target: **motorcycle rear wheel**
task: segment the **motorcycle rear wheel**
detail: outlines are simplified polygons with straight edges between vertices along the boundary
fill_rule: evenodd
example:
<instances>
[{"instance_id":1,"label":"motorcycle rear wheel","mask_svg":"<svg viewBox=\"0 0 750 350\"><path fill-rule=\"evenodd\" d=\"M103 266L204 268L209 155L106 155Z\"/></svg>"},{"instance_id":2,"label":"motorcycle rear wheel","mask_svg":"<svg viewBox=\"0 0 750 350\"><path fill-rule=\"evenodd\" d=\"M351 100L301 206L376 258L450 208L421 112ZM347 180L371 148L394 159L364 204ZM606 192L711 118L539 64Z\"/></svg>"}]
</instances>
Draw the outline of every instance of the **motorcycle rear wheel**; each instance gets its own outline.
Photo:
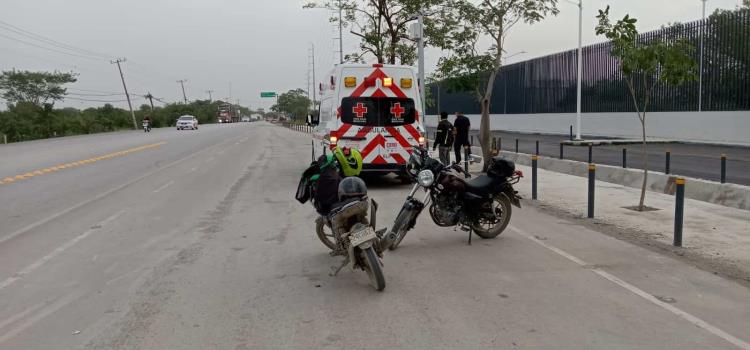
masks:
<instances>
[{"instance_id":1,"label":"motorcycle rear wheel","mask_svg":"<svg viewBox=\"0 0 750 350\"><path fill-rule=\"evenodd\" d=\"M324 220L320 219L316 221L316 232L318 237L323 244L331 250L335 250L337 247L336 241L331 228L325 224Z\"/></svg>"},{"instance_id":2,"label":"motorcycle rear wheel","mask_svg":"<svg viewBox=\"0 0 750 350\"><path fill-rule=\"evenodd\" d=\"M383 291L386 286L385 280L380 262L378 257L373 246L361 251L362 257L363 268L368 275L369 280L371 285L378 291Z\"/></svg>"},{"instance_id":3,"label":"motorcycle rear wheel","mask_svg":"<svg viewBox=\"0 0 750 350\"><path fill-rule=\"evenodd\" d=\"M505 195L497 195L493 200L493 205L492 209L496 214L499 209L502 216L495 222L489 222L484 219L479 219L471 224L473 231L480 237L484 239L491 239L495 238L503 232L509 223L512 212L512 209L510 201Z\"/></svg>"}]
</instances>

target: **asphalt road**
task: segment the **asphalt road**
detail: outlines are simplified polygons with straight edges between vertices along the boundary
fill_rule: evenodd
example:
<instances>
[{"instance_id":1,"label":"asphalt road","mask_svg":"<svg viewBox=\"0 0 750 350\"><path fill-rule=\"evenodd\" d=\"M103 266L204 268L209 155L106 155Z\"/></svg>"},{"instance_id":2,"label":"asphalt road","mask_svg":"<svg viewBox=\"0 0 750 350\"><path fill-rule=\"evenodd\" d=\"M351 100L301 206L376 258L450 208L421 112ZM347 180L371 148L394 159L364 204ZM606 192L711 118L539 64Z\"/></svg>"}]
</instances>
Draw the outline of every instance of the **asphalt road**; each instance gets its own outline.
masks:
<instances>
[{"instance_id":1,"label":"asphalt road","mask_svg":"<svg viewBox=\"0 0 750 350\"><path fill-rule=\"evenodd\" d=\"M750 185L750 147L728 146L701 144L651 144L648 148L649 169L661 172L666 171L666 152L670 150L670 174L716 181L720 181L721 167L721 154L727 154L727 165L726 182L744 185ZM501 149L508 151L515 151L515 143L518 138L518 149L520 153L534 154L536 150L536 141L539 140L539 152L540 156L559 158L560 152L560 142L565 137L552 135L525 134L502 132L493 132L493 137L501 138ZM641 145L637 144L628 145L594 146L592 152L593 163L622 166L622 149L627 148L627 167L643 169L643 161ZM565 159L588 162L588 146L565 146L563 151ZM475 138L474 145L478 145L478 132L474 131ZM432 128L429 131L431 137L436 130Z\"/></svg>"},{"instance_id":2,"label":"asphalt road","mask_svg":"<svg viewBox=\"0 0 750 350\"><path fill-rule=\"evenodd\" d=\"M515 209L510 229L497 239L466 244L466 233L436 227L424 216L395 253L387 253L384 259L387 289L379 294L369 287L365 273L346 270L334 278L327 274L337 263L313 234L313 209L292 199L299 175L309 162L309 135L262 123L205 126L197 131L154 130L151 134L132 132L42 141L0 147L0 179L22 177L0 186L0 349L386 349L750 349L750 291L742 285L533 208ZM392 220L409 187L382 178L369 181L371 196L381 203L378 221L383 226Z\"/></svg>"}]
</instances>

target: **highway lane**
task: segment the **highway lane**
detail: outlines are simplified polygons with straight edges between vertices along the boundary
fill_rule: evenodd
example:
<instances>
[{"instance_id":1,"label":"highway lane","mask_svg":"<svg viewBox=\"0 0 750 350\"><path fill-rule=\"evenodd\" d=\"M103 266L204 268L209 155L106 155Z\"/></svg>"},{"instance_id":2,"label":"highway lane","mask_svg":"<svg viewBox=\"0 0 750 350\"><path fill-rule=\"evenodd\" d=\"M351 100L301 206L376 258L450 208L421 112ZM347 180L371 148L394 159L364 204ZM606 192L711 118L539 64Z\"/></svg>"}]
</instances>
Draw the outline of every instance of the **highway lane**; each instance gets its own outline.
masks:
<instances>
[{"instance_id":1,"label":"highway lane","mask_svg":"<svg viewBox=\"0 0 750 350\"><path fill-rule=\"evenodd\" d=\"M134 182L0 244L0 349L208 349L325 348L489 348L726 349L749 348L746 328L750 320L749 289L704 271L531 208L514 211L512 227L498 239L466 245L466 233L436 227L424 216L399 250L384 257L387 288L382 294L371 290L363 272L344 271L336 278L327 275L336 262L312 233L313 210L294 201L293 195L299 175L309 161L309 136L263 123L204 127L195 134L163 134L166 144L149 150L33 178L0 188L2 218L16 219L13 230L128 183ZM386 178L370 181L371 196L381 203L379 222L384 225L392 220L408 188ZM36 214L34 206L44 204L36 196L59 203ZM163 140L157 136L144 142L134 133L137 142L119 144L125 148ZM98 142L84 138L67 140L72 143ZM15 203L32 210L9 209ZM12 231L2 226L0 238Z\"/></svg>"}]
</instances>

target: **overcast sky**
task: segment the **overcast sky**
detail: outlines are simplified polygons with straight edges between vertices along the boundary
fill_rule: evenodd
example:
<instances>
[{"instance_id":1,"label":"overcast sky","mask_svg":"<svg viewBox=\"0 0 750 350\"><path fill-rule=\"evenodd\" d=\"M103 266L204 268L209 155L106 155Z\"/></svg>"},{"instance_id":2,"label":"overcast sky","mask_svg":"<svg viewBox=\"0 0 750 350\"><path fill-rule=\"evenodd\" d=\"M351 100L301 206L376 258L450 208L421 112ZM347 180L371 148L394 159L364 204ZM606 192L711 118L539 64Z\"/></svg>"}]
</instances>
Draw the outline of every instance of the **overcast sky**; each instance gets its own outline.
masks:
<instances>
[{"instance_id":1,"label":"overcast sky","mask_svg":"<svg viewBox=\"0 0 750 350\"><path fill-rule=\"evenodd\" d=\"M321 9L302 9L302 0L16 0L2 0L0 14L0 69L47 70L75 71L81 75L70 91L79 99L121 100L123 95L95 96L122 93L122 87L116 67L104 59L92 59L61 54L29 45L18 40L56 49L48 44L35 41L8 30L7 24L80 48L111 57L127 57L123 67L129 90L138 97L134 103L137 107L145 101L141 96L149 91L155 96L171 102L183 99L177 80L185 78L187 99L208 98L207 90L214 90L213 99L230 97L244 106L269 107L272 101L259 98L260 91L282 91L306 87L310 45L315 44L316 73L319 80L338 58L334 41L337 31L328 21L329 11ZM603 41L594 35L596 10L611 4L613 17L619 18L627 13L639 19L639 31L656 29L667 23L700 19L702 2L697 0L584 0L583 45ZM513 62L574 48L577 44L578 6L560 0L560 14L533 26L518 26L509 37L506 50L510 54L526 50L508 61ZM708 0L707 14L718 8L735 8L742 0ZM432 71L441 52L427 50L428 72ZM349 35L344 36L344 52L352 52L357 46L356 39ZM62 105L81 107L102 103L68 100ZM127 107L126 102L117 102L116 106Z\"/></svg>"}]
</instances>

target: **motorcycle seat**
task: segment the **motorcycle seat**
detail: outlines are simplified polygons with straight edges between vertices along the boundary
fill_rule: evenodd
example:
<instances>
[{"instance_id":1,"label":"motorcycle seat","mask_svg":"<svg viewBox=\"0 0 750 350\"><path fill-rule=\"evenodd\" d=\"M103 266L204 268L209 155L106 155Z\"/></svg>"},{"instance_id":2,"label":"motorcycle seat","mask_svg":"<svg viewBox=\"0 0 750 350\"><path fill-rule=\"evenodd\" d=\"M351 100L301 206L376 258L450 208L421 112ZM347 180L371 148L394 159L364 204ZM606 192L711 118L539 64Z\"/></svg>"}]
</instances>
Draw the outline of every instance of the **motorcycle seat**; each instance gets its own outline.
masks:
<instances>
[{"instance_id":1,"label":"motorcycle seat","mask_svg":"<svg viewBox=\"0 0 750 350\"><path fill-rule=\"evenodd\" d=\"M481 175L469 181L466 181L466 192L478 195L483 196L487 194L491 191L494 179L485 175Z\"/></svg>"}]
</instances>

